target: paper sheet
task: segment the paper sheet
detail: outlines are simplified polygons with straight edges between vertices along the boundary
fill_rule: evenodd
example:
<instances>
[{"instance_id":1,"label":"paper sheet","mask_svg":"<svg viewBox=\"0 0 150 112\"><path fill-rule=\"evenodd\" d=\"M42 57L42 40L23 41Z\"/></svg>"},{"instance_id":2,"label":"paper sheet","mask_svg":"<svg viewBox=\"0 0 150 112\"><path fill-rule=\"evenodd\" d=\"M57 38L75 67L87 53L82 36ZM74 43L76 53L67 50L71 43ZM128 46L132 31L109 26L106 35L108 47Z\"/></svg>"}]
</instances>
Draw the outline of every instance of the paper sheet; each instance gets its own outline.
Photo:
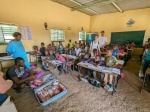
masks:
<instances>
[{"instance_id":1,"label":"paper sheet","mask_svg":"<svg viewBox=\"0 0 150 112\"><path fill-rule=\"evenodd\" d=\"M11 56L3 56L5 57L0 57L0 60L12 60L14 58Z\"/></svg>"}]
</instances>

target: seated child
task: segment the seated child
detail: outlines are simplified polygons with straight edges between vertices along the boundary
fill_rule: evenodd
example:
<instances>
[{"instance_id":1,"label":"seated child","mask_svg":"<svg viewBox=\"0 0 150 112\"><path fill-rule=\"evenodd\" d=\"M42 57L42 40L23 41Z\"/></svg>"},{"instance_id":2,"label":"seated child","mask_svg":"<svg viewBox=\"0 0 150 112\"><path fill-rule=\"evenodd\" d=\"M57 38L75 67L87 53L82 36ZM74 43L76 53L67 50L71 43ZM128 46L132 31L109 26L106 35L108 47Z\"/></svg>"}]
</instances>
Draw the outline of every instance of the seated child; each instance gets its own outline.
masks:
<instances>
[{"instance_id":1,"label":"seated child","mask_svg":"<svg viewBox=\"0 0 150 112\"><path fill-rule=\"evenodd\" d=\"M106 54L107 52L106 59L106 65L107 67L111 67L115 68L118 64L118 60L116 59L117 58L112 55L113 51L114 50L111 49L107 50ZM106 85L108 82L108 75L110 74L107 73L106 72L104 77L104 73L102 76L101 74L101 81L102 79ZM110 75L109 80L109 84L112 85L113 76L111 75ZM103 80L103 79L104 79L105 80Z\"/></svg>"},{"instance_id":2,"label":"seated child","mask_svg":"<svg viewBox=\"0 0 150 112\"><path fill-rule=\"evenodd\" d=\"M56 58L53 50L51 50L53 49L49 50L49 56L50 60L54 60Z\"/></svg>"},{"instance_id":3,"label":"seated child","mask_svg":"<svg viewBox=\"0 0 150 112\"><path fill-rule=\"evenodd\" d=\"M35 46L33 46L33 52L32 50L31 54L34 55L40 54L40 50L39 52L38 46L33 45Z\"/></svg>"},{"instance_id":4,"label":"seated child","mask_svg":"<svg viewBox=\"0 0 150 112\"><path fill-rule=\"evenodd\" d=\"M90 48L89 44L86 44L86 46L84 50L85 50L85 53L89 53L89 48Z\"/></svg>"},{"instance_id":5,"label":"seated child","mask_svg":"<svg viewBox=\"0 0 150 112\"><path fill-rule=\"evenodd\" d=\"M119 53L119 50L117 46L115 46L117 45L113 46L113 51L112 55L117 58L117 54Z\"/></svg>"},{"instance_id":6,"label":"seated child","mask_svg":"<svg viewBox=\"0 0 150 112\"><path fill-rule=\"evenodd\" d=\"M79 44L77 44L75 50L75 55L78 57L82 56L81 55L81 49Z\"/></svg>"},{"instance_id":7,"label":"seated child","mask_svg":"<svg viewBox=\"0 0 150 112\"><path fill-rule=\"evenodd\" d=\"M117 55L117 58L119 61L120 57L123 57L125 54L124 50L122 46L119 46L119 51Z\"/></svg>"},{"instance_id":8,"label":"seated child","mask_svg":"<svg viewBox=\"0 0 150 112\"><path fill-rule=\"evenodd\" d=\"M19 57L15 59L15 65L11 67L7 70L6 75L7 79L9 79L13 81L13 89L17 91L15 92L21 92L21 89L23 89L27 83L28 83L32 80L34 80L38 77L36 75L37 71L35 71L27 69L25 65L24 64L24 59L20 57Z\"/></svg>"},{"instance_id":9,"label":"seated child","mask_svg":"<svg viewBox=\"0 0 150 112\"><path fill-rule=\"evenodd\" d=\"M49 69L49 65L47 61L51 59L50 58L49 52L46 48L45 53L46 56L42 58L42 67L43 69L48 71Z\"/></svg>"},{"instance_id":10,"label":"seated child","mask_svg":"<svg viewBox=\"0 0 150 112\"><path fill-rule=\"evenodd\" d=\"M85 76L86 78L90 76L90 70L86 68L82 68L83 74L87 76ZM90 61L90 59L89 54L85 54L83 60L81 60L85 63L89 63Z\"/></svg>"},{"instance_id":11,"label":"seated child","mask_svg":"<svg viewBox=\"0 0 150 112\"><path fill-rule=\"evenodd\" d=\"M64 54L69 54L69 47L67 45L64 51Z\"/></svg>"},{"instance_id":12,"label":"seated child","mask_svg":"<svg viewBox=\"0 0 150 112\"><path fill-rule=\"evenodd\" d=\"M98 55L97 49L93 49L93 52L91 52L91 57L95 57L94 58Z\"/></svg>"},{"instance_id":13,"label":"seated child","mask_svg":"<svg viewBox=\"0 0 150 112\"><path fill-rule=\"evenodd\" d=\"M62 62L62 67L60 71L60 74L63 73L67 74L66 73L66 62L65 58L62 57L58 51L55 55L56 55L56 59L61 62Z\"/></svg>"},{"instance_id":14,"label":"seated child","mask_svg":"<svg viewBox=\"0 0 150 112\"><path fill-rule=\"evenodd\" d=\"M101 56L96 55L98 56L95 57L94 64L96 67L101 66L102 66L103 63L101 59ZM96 81L97 79L97 75L96 77L97 72L95 71L93 71L93 76Z\"/></svg>"},{"instance_id":15,"label":"seated child","mask_svg":"<svg viewBox=\"0 0 150 112\"><path fill-rule=\"evenodd\" d=\"M135 43L133 41L130 45L132 50L134 50L135 46Z\"/></svg>"}]
</instances>

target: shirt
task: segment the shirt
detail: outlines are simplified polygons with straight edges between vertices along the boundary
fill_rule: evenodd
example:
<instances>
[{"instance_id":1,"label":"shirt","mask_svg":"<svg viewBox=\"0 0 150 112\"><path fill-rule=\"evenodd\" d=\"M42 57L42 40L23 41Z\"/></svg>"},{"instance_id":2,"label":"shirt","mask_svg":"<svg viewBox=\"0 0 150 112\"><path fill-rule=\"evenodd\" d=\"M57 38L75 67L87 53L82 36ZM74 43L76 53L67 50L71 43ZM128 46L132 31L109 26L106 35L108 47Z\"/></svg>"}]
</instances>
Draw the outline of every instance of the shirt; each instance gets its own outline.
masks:
<instances>
[{"instance_id":1,"label":"shirt","mask_svg":"<svg viewBox=\"0 0 150 112\"><path fill-rule=\"evenodd\" d=\"M73 47L73 43L71 42L69 42L70 49L71 48Z\"/></svg>"},{"instance_id":2,"label":"shirt","mask_svg":"<svg viewBox=\"0 0 150 112\"><path fill-rule=\"evenodd\" d=\"M64 47L62 46L64 45L58 45L57 50L60 54L63 54Z\"/></svg>"},{"instance_id":3,"label":"shirt","mask_svg":"<svg viewBox=\"0 0 150 112\"><path fill-rule=\"evenodd\" d=\"M75 48L75 52L76 56L80 56L81 54L81 50L82 49L78 48L79 49Z\"/></svg>"},{"instance_id":4,"label":"shirt","mask_svg":"<svg viewBox=\"0 0 150 112\"><path fill-rule=\"evenodd\" d=\"M114 49L112 55L115 57L117 57L118 52L119 54L119 49L116 49L115 51Z\"/></svg>"},{"instance_id":5,"label":"shirt","mask_svg":"<svg viewBox=\"0 0 150 112\"><path fill-rule=\"evenodd\" d=\"M99 39L99 46L102 47L107 41L108 43L107 38L108 37L102 36L104 37L100 36Z\"/></svg>"},{"instance_id":6,"label":"shirt","mask_svg":"<svg viewBox=\"0 0 150 112\"><path fill-rule=\"evenodd\" d=\"M94 43L94 42L95 41L91 42L91 48L94 49L98 49L99 43L99 42Z\"/></svg>"},{"instance_id":7,"label":"shirt","mask_svg":"<svg viewBox=\"0 0 150 112\"><path fill-rule=\"evenodd\" d=\"M124 50L122 48L121 50L120 48L119 53L124 54Z\"/></svg>"},{"instance_id":8,"label":"shirt","mask_svg":"<svg viewBox=\"0 0 150 112\"><path fill-rule=\"evenodd\" d=\"M98 60L100 61L95 61L93 62L100 65L98 66L102 66L103 63L102 60Z\"/></svg>"},{"instance_id":9,"label":"shirt","mask_svg":"<svg viewBox=\"0 0 150 112\"><path fill-rule=\"evenodd\" d=\"M6 94L0 94L0 106L3 104L8 97L8 95Z\"/></svg>"},{"instance_id":10,"label":"shirt","mask_svg":"<svg viewBox=\"0 0 150 112\"><path fill-rule=\"evenodd\" d=\"M89 58L85 58L82 60L88 63L92 60Z\"/></svg>"},{"instance_id":11,"label":"shirt","mask_svg":"<svg viewBox=\"0 0 150 112\"><path fill-rule=\"evenodd\" d=\"M66 61L60 54L56 59L59 61L64 62Z\"/></svg>"},{"instance_id":12,"label":"shirt","mask_svg":"<svg viewBox=\"0 0 150 112\"><path fill-rule=\"evenodd\" d=\"M41 47L40 50L41 56L45 56L45 47Z\"/></svg>"},{"instance_id":13,"label":"shirt","mask_svg":"<svg viewBox=\"0 0 150 112\"><path fill-rule=\"evenodd\" d=\"M111 67L112 67L117 64L118 60L113 56L110 56L106 57L106 66Z\"/></svg>"},{"instance_id":14,"label":"shirt","mask_svg":"<svg viewBox=\"0 0 150 112\"><path fill-rule=\"evenodd\" d=\"M11 78L16 77L20 78L26 73L25 69L27 69L25 65L25 67L20 67L20 69L17 69L15 65L11 67L7 70L6 75L6 77L9 79L13 79Z\"/></svg>"},{"instance_id":15,"label":"shirt","mask_svg":"<svg viewBox=\"0 0 150 112\"><path fill-rule=\"evenodd\" d=\"M52 54L49 55L50 59L51 60L55 59L55 56Z\"/></svg>"}]
</instances>

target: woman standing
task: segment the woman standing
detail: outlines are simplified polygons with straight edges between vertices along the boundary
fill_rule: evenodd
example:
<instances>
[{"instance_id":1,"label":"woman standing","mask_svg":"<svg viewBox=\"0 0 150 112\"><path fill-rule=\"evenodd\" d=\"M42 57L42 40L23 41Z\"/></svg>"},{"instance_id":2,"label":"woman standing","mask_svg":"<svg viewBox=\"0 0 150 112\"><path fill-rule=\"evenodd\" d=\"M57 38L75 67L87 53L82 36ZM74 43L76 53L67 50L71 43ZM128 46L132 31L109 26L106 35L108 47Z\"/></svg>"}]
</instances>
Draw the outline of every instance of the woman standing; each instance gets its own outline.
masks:
<instances>
[{"instance_id":1,"label":"woman standing","mask_svg":"<svg viewBox=\"0 0 150 112\"><path fill-rule=\"evenodd\" d=\"M98 35L95 35L94 41L92 42L91 43L90 48L91 56L93 56L93 50L96 49L98 50L96 51L100 51L99 42L98 38L99 40Z\"/></svg>"},{"instance_id":2,"label":"woman standing","mask_svg":"<svg viewBox=\"0 0 150 112\"><path fill-rule=\"evenodd\" d=\"M9 43L6 48L6 52L10 55L13 55L14 60L15 59L18 57L19 57L23 58L25 62L25 66L29 69L30 69L30 65L28 61L26 52L23 45L21 41L21 34L19 32L15 32L13 35L13 36L15 39L9 42Z\"/></svg>"}]
</instances>

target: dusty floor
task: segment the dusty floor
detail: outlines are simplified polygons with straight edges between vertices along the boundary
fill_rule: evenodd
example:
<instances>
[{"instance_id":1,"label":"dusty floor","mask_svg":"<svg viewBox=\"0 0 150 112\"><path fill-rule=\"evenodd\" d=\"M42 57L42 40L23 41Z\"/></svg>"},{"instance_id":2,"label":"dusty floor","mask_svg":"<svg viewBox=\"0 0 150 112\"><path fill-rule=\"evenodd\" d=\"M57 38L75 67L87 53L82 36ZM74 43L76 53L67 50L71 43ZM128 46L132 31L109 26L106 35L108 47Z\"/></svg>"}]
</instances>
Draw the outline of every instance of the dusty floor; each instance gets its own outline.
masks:
<instances>
[{"instance_id":1,"label":"dusty floor","mask_svg":"<svg viewBox=\"0 0 150 112\"><path fill-rule=\"evenodd\" d=\"M52 69L51 70L53 74L55 74L68 89L68 94L63 97L55 102L45 107L41 107L37 101L33 93L26 88L25 89L21 94L14 94L11 92L16 98L15 103L18 112L150 112L150 95L144 90L142 94L137 90L133 88L135 87L126 83L131 79L121 79L118 84L117 91L114 96L111 95L101 88L96 88L87 83L77 81L69 75L64 75L64 74L59 76L57 75L58 73ZM75 71L74 74L78 74Z\"/></svg>"},{"instance_id":2,"label":"dusty floor","mask_svg":"<svg viewBox=\"0 0 150 112\"><path fill-rule=\"evenodd\" d=\"M117 91L114 96L111 95L103 89L101 88L96 88L87 83L81 82L79 82L69 75L65 75L63 74L59 76L57 71L53 70L53 68L51 68L51 70L52 74L56 75L58 79L60 79L63 84L68 88L68 92L65 96L53 103L45 107L40 106L35 97L32 91L31 91L27 88L25 88L23 92L19 94L15 94L11 91L8 93L16 97L15 104L18 111L19 112L150 112L150 94L144 90L142 94L140 93L141 81L137 77L138 72L138 68L140 68L140 62L133 65L133 58L137 60L138 60L137 55L134 55L132 59L127 65L127 66L124 68L128 70L122 70L125 75L125 79L121 79L118 84ZM76 75L77 75L77 72L72 73Z\"/></svg>"}]
</instances>

